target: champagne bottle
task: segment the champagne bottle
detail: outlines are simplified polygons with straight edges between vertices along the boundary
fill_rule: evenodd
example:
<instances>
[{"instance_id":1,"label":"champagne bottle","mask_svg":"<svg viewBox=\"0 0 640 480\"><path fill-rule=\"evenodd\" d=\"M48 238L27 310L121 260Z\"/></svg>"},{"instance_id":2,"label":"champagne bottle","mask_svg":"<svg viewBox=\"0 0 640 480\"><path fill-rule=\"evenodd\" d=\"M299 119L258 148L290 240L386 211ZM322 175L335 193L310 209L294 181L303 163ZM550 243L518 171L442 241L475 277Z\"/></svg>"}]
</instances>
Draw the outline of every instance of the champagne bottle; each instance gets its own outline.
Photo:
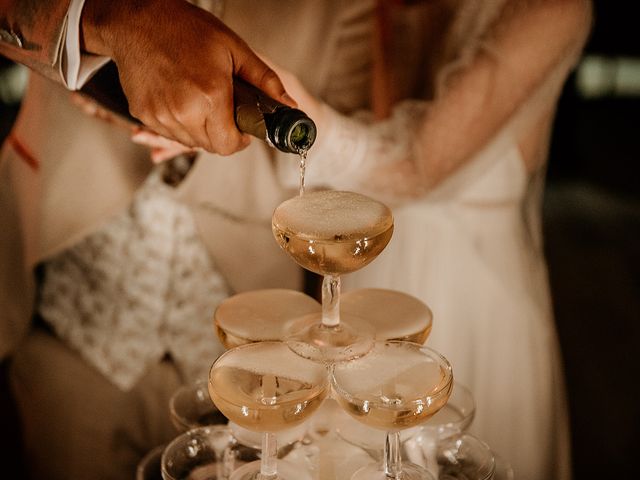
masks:
<instances>
[{"instance_id":1,"label":"champagne bottle","mask_svg":"<svg viewBox=\"0 0 640 480\"><path fill-rule=\"evenodd\" d=\"M271 146L288 153L305 153L313 144L316 137L316 127L313 121L302 111L288 106L276 101L254 86L240 79L234 79L234 98L235 120L239 130L254 136L266 142ZM128 102L120 84L117 69L114 63L110 62L96 73L86 85L79 91L92 98L106 108L124 117L132 122L140 124L139 120L130 115Z\"/></svg>"},{"instance_id":2,"label":"champagne bottle","mask_svg":"<svg viewBox=\"0 0 640 480\"><path fill-rule=\"evenodd\" d=\"M302 111L288 106L276 101L254 86L240 79L235 79L234 86L235 120L239 129L265 141L270 145L284 152L293 153L302 153L308 151L315 141L316 135L316 127L313 121Z\"/></svg>"}]
</instances>

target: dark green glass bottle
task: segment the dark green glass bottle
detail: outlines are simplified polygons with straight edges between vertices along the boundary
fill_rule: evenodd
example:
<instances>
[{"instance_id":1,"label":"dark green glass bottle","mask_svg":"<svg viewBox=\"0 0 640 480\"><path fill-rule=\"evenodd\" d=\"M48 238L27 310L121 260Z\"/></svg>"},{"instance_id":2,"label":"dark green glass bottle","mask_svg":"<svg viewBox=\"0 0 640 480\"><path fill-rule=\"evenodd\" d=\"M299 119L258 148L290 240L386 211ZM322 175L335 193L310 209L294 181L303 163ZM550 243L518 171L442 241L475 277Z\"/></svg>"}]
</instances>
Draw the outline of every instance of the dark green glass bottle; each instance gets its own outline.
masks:
<instances>
[{"instance_id":1,"label":"dark green glass bottle","mask_svg":"<svg viewBox=\"0 0 640 480\"><path fill-rule=\"evenodd\" d=\"M316 135L316 125L305 113L298 109L292 108L273 99L257 88L243 80L235 79L234 87L235 120L239 129L265 141L272 146L284 152L293 153L300 153L308 151L315 141Z\"/></svg>"}]
</instances>

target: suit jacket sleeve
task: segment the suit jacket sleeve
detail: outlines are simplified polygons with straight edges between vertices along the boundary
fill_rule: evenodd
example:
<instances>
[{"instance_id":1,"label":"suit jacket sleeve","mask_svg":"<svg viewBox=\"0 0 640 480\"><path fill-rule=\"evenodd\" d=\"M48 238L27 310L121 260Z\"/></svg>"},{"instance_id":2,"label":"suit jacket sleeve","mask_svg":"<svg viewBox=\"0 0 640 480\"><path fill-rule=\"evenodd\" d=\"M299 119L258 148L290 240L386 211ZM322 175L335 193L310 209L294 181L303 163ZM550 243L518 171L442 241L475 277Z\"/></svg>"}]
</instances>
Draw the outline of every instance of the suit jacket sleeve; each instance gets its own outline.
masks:
<instances>
[{"instance_id":1,"label":"suit jacket sleeve","mask_svg":"<svg viewBox=\"0 0 640 480\"><path fill-rule=\"evenodd\" d=\"M67 26L67 17L70 0L0 0L0 54L18 63L22 64L59 83L63 83L62 65L63 51Z\"/></svg>"}]
</instances>

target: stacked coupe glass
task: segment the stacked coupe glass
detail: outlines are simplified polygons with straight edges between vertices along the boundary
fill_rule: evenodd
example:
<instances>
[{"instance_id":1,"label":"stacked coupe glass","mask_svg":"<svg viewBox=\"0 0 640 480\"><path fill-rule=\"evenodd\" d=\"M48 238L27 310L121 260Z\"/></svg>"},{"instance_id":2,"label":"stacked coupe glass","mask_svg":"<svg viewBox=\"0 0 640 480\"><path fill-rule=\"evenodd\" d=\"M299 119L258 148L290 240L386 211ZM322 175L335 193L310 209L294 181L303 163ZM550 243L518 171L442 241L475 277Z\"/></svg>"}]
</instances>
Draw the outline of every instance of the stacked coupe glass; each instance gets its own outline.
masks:
<instances>
[{"instance_id":1,"label":"stacked coupe glass","mask_svg":"<svg viewBox=\"0 0 640 480\"><path fill-rule=\"evenodd\" d=\"M180 434L162 453L162 476L165 480L184 479L276 480L481 479L511 478L511 472L497 459L486 444L466 432L473 419L475 408L471 392L454 382L451 364L439 353L423 345L432 327L432 314L427 305L406 293L380 289L358 289L341 294L340 277L366 266L382 252L393 235L393 215L387 206L359 193L326 190L305 193L285 201L273 213L272 230L280 247L304 268L322 276L321 303L298 291L279 289L256 290L235 295L220 304L214 315L215 330L227 349L212 365L206 387L202 384L184 388L172 398L170 411ZM216 411L228 419L228 424L211 426L222 421ZM212 402L202 401L205 387Z\"/></svg>"}]
</instances>

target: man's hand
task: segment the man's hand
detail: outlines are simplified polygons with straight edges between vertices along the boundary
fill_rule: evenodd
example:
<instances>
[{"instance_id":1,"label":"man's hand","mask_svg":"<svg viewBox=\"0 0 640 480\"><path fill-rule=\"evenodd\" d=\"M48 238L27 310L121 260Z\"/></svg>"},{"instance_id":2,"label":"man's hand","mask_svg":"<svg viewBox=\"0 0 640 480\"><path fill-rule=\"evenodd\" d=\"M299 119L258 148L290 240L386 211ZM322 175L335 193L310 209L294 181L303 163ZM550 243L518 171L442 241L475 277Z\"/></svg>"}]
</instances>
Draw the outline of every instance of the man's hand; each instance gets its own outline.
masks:
<instances>
[{"instance_id":1,"label":"man's hand","mask_svg":"<svg viewBox=\"0 0 640 480\"><path fill-rule=\"evenodd\" d=\"M288 105L295 106L295 102L288 96L278 76L233 32L214 16L182 0L86 0L82 16L82 38L84 51L111 57L117 65L123 89L128 99L131 114L157 133L191 147L200 147L212 152L227 155L246 147L250 138L238 130L234 120L233 101L233 76L240 77L264 91L270 96Z\"/></svg>"}]
</instances>

